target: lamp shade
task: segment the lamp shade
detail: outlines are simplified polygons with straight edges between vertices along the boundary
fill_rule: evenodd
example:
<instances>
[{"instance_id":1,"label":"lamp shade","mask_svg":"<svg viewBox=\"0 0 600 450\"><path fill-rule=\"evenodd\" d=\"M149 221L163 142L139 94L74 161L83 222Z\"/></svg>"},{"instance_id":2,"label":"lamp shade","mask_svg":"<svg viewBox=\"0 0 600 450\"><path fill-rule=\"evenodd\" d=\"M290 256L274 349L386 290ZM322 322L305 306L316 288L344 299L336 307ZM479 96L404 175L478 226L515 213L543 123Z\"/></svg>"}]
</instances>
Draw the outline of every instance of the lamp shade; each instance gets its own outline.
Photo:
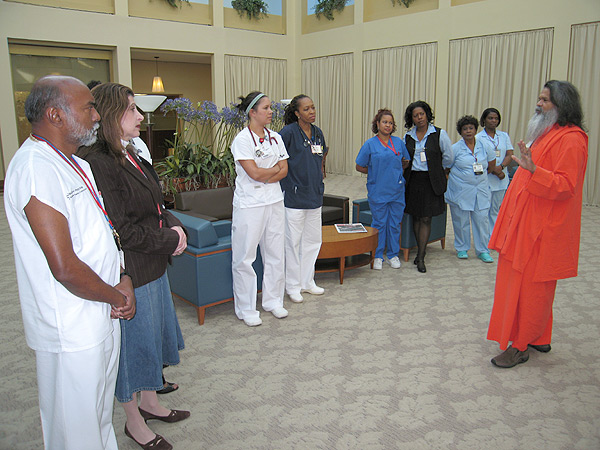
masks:
<instances>
[{"instance_id":1,"label":"lamp shade","mask_svg":"<svg viewBox=\"0 0 600 450\"><path fill-rule=\"evenodd\" d=\"M152 88L152 92L155 93L160 93L164 92L164 87L162 79L160 76L155 76L153 79Z\"/></svg>"},{"instance_id":2,"label":"lamp shade","mask_svg":"<svg viewBox=\"0 0 600 450\"><path fill-rule=\"evenodd\" d=\"M143 111L147 113L149 112L153 112L165 101L167 97L163 95L152 95L134 94L134 100L137 106Z\"/></svg>"}]
</instances>

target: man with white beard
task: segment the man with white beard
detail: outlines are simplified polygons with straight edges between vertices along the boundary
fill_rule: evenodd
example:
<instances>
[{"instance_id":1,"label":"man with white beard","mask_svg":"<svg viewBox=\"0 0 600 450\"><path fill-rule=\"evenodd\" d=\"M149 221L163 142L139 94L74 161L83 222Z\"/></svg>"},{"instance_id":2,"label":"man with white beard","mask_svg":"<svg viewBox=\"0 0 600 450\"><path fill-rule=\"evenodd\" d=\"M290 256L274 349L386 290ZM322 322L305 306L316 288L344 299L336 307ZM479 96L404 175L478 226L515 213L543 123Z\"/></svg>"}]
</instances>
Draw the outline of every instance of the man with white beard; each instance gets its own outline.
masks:
<instances>
[{"instance_id":1,"label":"man with white beard","mask_svg":"<svg viewBox=\"0 0 600 450\"><path fill-rule=\"evenodd\" d=\"M95 143L100 117L94 108L94 99L86 86L76 78L61 76L47 76L35 83L25 103L25 113L32 126L32 133L16 153L7 170L4 197L7 218L12 232L18 286L27 345L35 350L41 420L45 449L117 449L117 443L112 423L113 404L120 345L120 327L117 318L130 319L135 313L135 298L130 277L120 268L117 235L105 210L88 163L74 155L79 146Z\"/></svg>"},{"instance_id":2,"label":"man with white beard","mask_svg":"<svg viewBox=\"0 0 600 450\"><path fill-rule=\"evenodd\" d=\"M535 113L529 123L526 140L518 142L522 157L512 157L520 166L508 188L488 247L499 252L494 301L487 338L498 342L504 352L490 360L496 367L509 368L529 360L529 347L544 353L551 351L552 308L557 280L576 276L579 252L583 182L585 174L588 154L588 138L582 127L583 116L579 94L570 82L553 80L547 82L540 94ZM513 344L506 348L510 340Z\"/></svg>"}]
</instances>

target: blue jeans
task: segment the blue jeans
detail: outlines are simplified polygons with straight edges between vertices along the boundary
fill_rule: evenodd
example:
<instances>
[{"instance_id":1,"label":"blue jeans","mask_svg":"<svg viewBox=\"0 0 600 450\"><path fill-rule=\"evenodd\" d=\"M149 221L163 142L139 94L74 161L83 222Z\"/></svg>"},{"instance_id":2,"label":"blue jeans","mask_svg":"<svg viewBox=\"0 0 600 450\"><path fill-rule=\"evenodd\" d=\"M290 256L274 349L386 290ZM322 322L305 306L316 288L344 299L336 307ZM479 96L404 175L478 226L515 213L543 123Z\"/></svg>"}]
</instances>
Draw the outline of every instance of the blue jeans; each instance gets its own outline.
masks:
<instances>
[{"instance_id":1,"label":"blue jeans","mask_svg":"<svg viewBox=\"0 0 600 450\"><path fill-rule=\"evenodd\" d=\"M179 363L179 350L184 349L184 342L175 312L166 271L161 277L147 284L135 289L136 303L136 314L132 320L120 320L121 330L121 350L115 395L118 401L122 403L132 401L134 393L144 390L159 390L163 388L162 375L163 365L174 365Z\"/></svg>"}]
</instances>

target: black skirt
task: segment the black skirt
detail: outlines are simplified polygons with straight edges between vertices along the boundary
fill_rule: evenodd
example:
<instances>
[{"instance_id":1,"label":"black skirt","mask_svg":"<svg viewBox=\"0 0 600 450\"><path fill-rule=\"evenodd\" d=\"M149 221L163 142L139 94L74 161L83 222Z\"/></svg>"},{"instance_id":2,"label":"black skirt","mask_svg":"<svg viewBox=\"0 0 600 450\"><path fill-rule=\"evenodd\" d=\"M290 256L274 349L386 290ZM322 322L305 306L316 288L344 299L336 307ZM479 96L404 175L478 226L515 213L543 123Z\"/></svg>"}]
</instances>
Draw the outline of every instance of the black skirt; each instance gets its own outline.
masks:
<instances>
[{"instance_id":1,"label":"black skirt","mask_svg":"<svg viewBox=\"0 0 600 450\"><path fill-rule=\"evenodd\" d=\"M444 195L436 195L433 191L429 177L429 172L425 171L412 171L410 175L410 180L406 187L406 203L405 212L415 217L431 217L439 215L443 213L445 209Z\"/></svg>"}]
</instances>

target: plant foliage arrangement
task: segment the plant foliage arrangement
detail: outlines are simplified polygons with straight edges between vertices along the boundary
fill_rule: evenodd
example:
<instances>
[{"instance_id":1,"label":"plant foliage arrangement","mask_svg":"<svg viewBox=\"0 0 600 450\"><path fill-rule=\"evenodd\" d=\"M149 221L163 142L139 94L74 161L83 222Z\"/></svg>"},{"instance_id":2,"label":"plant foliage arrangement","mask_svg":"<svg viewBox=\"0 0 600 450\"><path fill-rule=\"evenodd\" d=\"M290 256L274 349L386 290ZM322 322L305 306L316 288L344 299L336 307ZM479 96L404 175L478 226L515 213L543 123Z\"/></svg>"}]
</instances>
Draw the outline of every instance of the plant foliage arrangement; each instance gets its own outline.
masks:
<instances>
[{"instance_id":1,"label":"plant foliage arrangement","mask_svg":"<svg viewBox=\"0 0 600 450\"><path fill-rule=\"evenodd\" d=\"M322 15L329 20L334 20L333 12L342 12L347 4L347 0L319 0L314 8L315 14L319 20Z\"/></svg>"},{"instance_id":2,"label":"plant foliage arrangement","mask_svg":"<svg viewBox=\"0 0 600 450\"><path fill-rule=\"evenodd\" d=\"M405 6L407 9L410 5L410 4L414 2L416 0L391 0L391 1L394 7L397 3L399 5L401 4Z\"/></svg>"},{"instance_id":3,"label":"plant foliage arrangement","mask_svg":"<svg viewBox=\"0 0 600 450\"><path fill-rule=\"evenodd\" d=\"M184 1L185 2L189 4L189 0L165 0L170 6L175 7L181 7L181 5Z\"/></svg>"},{"instance_id":4,"label":"plant foliage arrangement","mask_svg":"<svg viewBox=\"0 0 600 450\"><path fill-rule=\"evenodd\" d=\"M156 165L157 173L161 177L166 192L170 193L205 188L215 188L221 185L233 185L236 176L234 159L230 149L233 139L244 126L246 117L233 105L219 110L213 102L207 101L200 102L195 105L187 98L168 99L161 108L162 113L176 112L177 126L173 141L169 142L173 149L173 154L168 156ZM283 105L279 103L272 103L273 115L271 128L277 131L283 126Z\"/></svg>"},{"instance_id":5,"label":"plant foliage arrangement","mask_svg":"<svg viewBox=\"0 0 600 450\"><path fill-rule=\"evenodd\" d=\"M268 8L266 3L262 0L232 0L231 4L233 8L237 11L240 17L246 15L249 20L253 19L258 20L268 15Z\"/></svg>"}]
</instances>

